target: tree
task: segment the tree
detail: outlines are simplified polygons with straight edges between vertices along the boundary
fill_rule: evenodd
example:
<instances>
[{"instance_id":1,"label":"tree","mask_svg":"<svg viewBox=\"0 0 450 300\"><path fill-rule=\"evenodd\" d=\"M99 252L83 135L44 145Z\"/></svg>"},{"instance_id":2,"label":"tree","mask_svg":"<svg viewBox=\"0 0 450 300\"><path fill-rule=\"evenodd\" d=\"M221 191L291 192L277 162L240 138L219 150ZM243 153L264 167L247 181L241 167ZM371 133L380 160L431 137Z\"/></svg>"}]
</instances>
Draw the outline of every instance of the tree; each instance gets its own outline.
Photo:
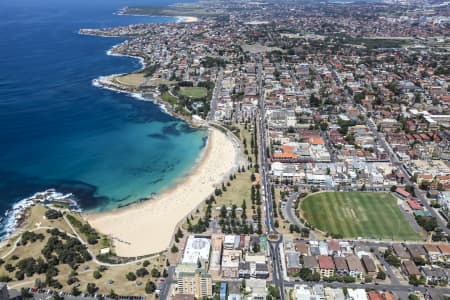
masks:
<instances>
[{"instance_id":1,"label":"tree","mask_svg":"<svg viewBox=\"0 0 450 300\"><path fill-rule=\"evenodd\" d=\"M81 292L78 288L74 286L75 287L73 287L71 292L73 296L78 296L82 293Z\"/></svg>"},{"instance_id":2,"label":"tree","mask_svg":"<svg viewBox=\"0 0 450 300\"><path fill-rule=\"evenodd\" d=\"M415 294L409 294L408 297L409 300L419 300L420 298Z\"/></svg>"},{"instance_id":3,"label":"tree","mask_svg":"<svg viewBox=\"0 0 450 300\"><path fill-rule=\"evenodd\" d=\"M148 294L152 294L155 290L156 288L155 284L151 281L148 281L146 284L145 288L145 292Z\"/></svg>"},{"instance_id":4,"label":"tree","mask_svg":"<svg viewBox=\"0 0 450 300\"><path fill-rule=\"evenodd\" d=\"M130 272L126 274L126 276L127 280L131 281L135 281L136 279L136 275L132 272Z\"/></svg>"},{"instance_id":5,"label":"tree","mask_svg":"<svg viewBox=\"0 0 450 300\"><path fill-rule=\"evenodd\" d=\"M56 292L54 292L52 296L52 300L63 300L64 298L65 297L61 296Z\"/></svg>"},{"instance_id":6,"label":"tree","mask_svg":"<svg viewBox=\"0 0 450 300\"><path fill-rule=\"evenodd\" d=\"M139 277L143 277L149 274L148 270L145 268L138 268L140 269L136 270L136 275Z\"/></svg>"},{"instance_id":7,"label":"tree","mask_svg":"<svg viewBox=\"0 0 450 300\"><path fill-rule=\"evenodd\" d=\"M177 237L179 238L183 238L184 235L183 234L180 228L178 228L178 230L176 234Z\"/></svg>"},{"instance_id":8,"label":"tree","mask_svg":"<svg viewBox=\"0 0 450 300\"><path fill-rule=\"evenodd\" d=\"M177 245L173 245L171 248L171 252L174 253L176 253L180 250L175 246Z\"/></svg>"},{"instance_id":9,"label":"tree","mask_svg":"<svg viewBox=\"0 0 450 300\"><path fill-rule=\"evenodd\" d=\"M312 276L312 272L311 269L307 268L301 268L299 274L298 274L301 279L305 281L311 281Z\"/></svg>"},{"instance_id":10,"label":"tree","mask_svg":"<svg viewBox=\"0 0 450 300\"><path fill-rule=\"evenodd\" d=\"M50 220L52 219L56 219L62 217L62 213L60 211L53 209L48 209L45 213L45 217Z\"/></svg>"},{"instance_id":11,"label":"tree","mask_svg":"<svg viewBox=\"0 0 450 300\"><path fill-rule=\"evenodd\" d=\"M112 288L109 294L109 297L112 299L118 299L118 295L115 293L113 289Z\"/></svg>"},{"instance_id":12,"label":"tree","mask_svg":"<svg viewBox=\"0 0 450 300\"><path fill-rule=\"evenodd\" d=\"M97 270L95 271L94 271L93 275L94 279L98 279L102 277L101 273Z\"/></svg>"},{"instance_id":13,"label":"tree","mask_svg":"<svg viewBox=\"0 0 450 300\"><path fill-rule=\"evenodd\" d=\"M160 277L160 271L158 269L154 268L151 270L151 276L155 278L158 277Z\"/></svg>"},{"instance_id":14,"label":"tree","mask_svg":"<svg viewBox=\"0 0 450 300\"><path fill-rule=\"evenodd\" d=\"M382 270L380 270L377 274L376 278L381 280L385 280L386 278L386 273Z\"/></svg>"},{"instance_id":15,"label":"tree","mask_svg":"<svg viewBox=\"0 0 450 300\"><path fill-rule=\"evenodd\" d=\"M316 272L313 272L312 275L311 280L316 282L320 281L320 273Z\"/></svg>"},{"instance_id":16,"label":"tree","mask_svg":"<svg viewBox=\"0 0 450 300\"><path fill-rule=\"evenodd\" d=\"M280 291L278 287L274 285L270 285L268 288L268 290L269 294L272 298L277 299L280 297Z\"/></svg>"},{"instance_id":17,"label":"tree","mask_svg":"<svg viewBox=\"0 0 450 300\"><path fill-rule=\"evenodd\" d=\"M99 288L97 288L95 283L88 283L86 288L86 292L89 294L95 294L98 289Z\"/></svg>"}]
</instances>

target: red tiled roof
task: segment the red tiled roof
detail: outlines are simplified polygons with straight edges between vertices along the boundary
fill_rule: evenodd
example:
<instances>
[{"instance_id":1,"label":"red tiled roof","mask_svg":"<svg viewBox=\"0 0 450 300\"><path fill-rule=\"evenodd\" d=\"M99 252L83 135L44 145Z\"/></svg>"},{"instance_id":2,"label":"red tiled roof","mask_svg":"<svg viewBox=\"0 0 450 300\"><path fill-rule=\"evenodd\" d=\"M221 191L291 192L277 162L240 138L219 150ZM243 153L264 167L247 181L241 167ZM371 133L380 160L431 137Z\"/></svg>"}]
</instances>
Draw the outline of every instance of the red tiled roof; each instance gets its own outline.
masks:
<instances>
[{"instance_id":1,"label":"red tiled roof","mask_svg":"<svg viewBox=\"0 0 450 300\"><path fill-rule=\"evenodd\" d=\"M448 255L450 254L450 245L446 244L442 244L438 245L439 250L443 253L441 254Z\"/></svg>"},{"instance_id":2,"label":"red tiled roof","mask_svg":"<svg viewBox=\"0 0 450 300\"><path fill-rule=\"evenodd\" d=\"M400 195L405 197L409 197L410 194L405 190L401 188L398 187L395 191L396 193L400 194Z\"/></svg>"},{"instance_id":3,"label":"red tiled roof","mask_svg":"<svg viewBox=\"0 0 450 300\"><path fill-rule=\"evenodd\" d=\"M319 268L322 269L330 269L334 270L335 267L334 264L333 260L331 256L318 256Z\"/></svg>"},{"instance_id":4,"label":"red tiled roof","mask_svg":"<svg viewBox=\"0 0 450 300\"><path fill-rule=\"evenodd\" d=\"M410 199L410 200L407 201L408 205L412 208L410 209L417 210L421 210L422 208L420 204L415 200Z\"/></svg>"},{"instance_id":5,"label":"red tiled roof","mask_svg":"<svg viewBox=\"0 0 450 300\"><path fill-rule=\"evenodd\" d=\"M383 300L381 296L378 292L374 291L371 291L368 293L370 300Z\"/></svg>"}]
</instances>

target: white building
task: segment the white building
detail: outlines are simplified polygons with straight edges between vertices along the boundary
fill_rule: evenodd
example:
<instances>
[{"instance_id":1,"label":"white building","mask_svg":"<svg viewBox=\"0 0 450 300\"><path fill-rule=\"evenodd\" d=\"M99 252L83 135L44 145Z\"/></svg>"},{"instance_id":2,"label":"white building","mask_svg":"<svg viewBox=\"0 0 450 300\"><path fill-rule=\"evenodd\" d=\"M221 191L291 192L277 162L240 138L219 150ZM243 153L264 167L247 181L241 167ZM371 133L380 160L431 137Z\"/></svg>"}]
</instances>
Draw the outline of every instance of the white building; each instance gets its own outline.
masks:
<instances>
[{"instance_id":1,"label":"white building","mask_svg":"<svg viewBox=\"0 0 450 300\"><path fill-rule=\"evenodd\" d=\"M357 300L368 300L368 298L365 290L363 289L348 289L348 299Z\"/></svg>"},{"instance_id":2,"label":"white building","mask_svg":"<svg viewBox=\"0 0 450 300\"><path fill-rule=\"evenodd\" d=\"M183 264L196 264L199 262L208 263L211 245L210 239L206 238L202 238L191 235L188 239L186 245L182 261Z\"/></svg>"}]
</instances>

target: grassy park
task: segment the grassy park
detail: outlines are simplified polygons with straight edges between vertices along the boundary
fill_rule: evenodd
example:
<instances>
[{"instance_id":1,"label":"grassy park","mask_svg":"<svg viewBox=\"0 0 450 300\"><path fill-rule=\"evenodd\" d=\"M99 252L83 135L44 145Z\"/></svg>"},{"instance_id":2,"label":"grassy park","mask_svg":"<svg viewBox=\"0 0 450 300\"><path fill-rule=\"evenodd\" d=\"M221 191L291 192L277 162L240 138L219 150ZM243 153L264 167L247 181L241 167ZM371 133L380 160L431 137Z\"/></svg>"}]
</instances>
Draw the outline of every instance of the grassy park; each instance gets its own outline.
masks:
<instances>
[{"instance_id":1,"label":"grassy park","mask_svg":"<svg viewBox=\"0 0 450 300\"><path fill-rule=\"evenodd\" d=\"M303 218L310 224L317 228L334 236L339 236L345 238L355 238L360 237L367 238L393 240L421 240L421 235L415 232L398 206L396 200L392 195L385 193L345 192L325 192L312 195L304 199L301 206Z\"/></svg>"},{"instance_id":2,"label":"grassy park","mask_svg":"<svg viewBox=\"0 0 450 300\"><path fill-rule=\"evenodd\" d=\"M208 92L208 91L206 88L202 87L181 87L180 91L179 92L180 95L183 96L194 99L197 99L202 98L207 96Z\"/></svg>"},{"instance_id":3,"label":"grassy park","mask_svg":"<svg viewBox=\"0 0 450 300\"><path fill-rule=\"evenodd\" d=\"M38 286L75 293L88 291L87 286L89 282L93 292L94 288L97 293L110 294L112 289L118 295L136 295L145 296L149 299L154 299L154 294L147 294L145 290L148 282L152 282L156 284L161 271L166 264L166 258L164 254L148 258L147 261L132 262L125 264L102 267L89 256L84 245L78 240L68 223L57 211L41 205L36 205L29 210L21 232L5 243L0 252L0 280L8 283L9 287L19 289L23 287L34 287ZM76 220L74 227L84 240L92 239L93 232L80 216L66 212L66 218ZM108 240L100 236L94 244L89 244L89 248L94 253L99 253L99 249L111 244L105 245ZM129 279L125 276L132 272L136 277ZM158 275L151 274L154 268Z\"/></svg>"}]
</instances>

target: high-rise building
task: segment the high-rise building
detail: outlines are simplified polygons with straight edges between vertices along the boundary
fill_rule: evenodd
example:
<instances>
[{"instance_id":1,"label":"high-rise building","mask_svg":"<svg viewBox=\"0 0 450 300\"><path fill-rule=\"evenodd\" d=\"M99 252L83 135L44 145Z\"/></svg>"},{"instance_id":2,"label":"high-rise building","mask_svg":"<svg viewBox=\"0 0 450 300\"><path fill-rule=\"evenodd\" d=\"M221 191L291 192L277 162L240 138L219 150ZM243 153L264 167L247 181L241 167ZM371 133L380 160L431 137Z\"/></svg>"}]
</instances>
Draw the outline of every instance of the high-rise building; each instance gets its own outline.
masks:
<instances>
[{"instance_id":1,"label":"high-rise building","mask_svg":"<svg viewBox=\"0 0 450 300\"><path fill-rule=\"evenodd\" d=\"M211 297L213 292L212 285L212 276L203 269L197 269L193 271L189 271L181 272L177 273L178 294L189 294L193 295L197 298L207 297Z\"/></svg>"}]
</instances>

